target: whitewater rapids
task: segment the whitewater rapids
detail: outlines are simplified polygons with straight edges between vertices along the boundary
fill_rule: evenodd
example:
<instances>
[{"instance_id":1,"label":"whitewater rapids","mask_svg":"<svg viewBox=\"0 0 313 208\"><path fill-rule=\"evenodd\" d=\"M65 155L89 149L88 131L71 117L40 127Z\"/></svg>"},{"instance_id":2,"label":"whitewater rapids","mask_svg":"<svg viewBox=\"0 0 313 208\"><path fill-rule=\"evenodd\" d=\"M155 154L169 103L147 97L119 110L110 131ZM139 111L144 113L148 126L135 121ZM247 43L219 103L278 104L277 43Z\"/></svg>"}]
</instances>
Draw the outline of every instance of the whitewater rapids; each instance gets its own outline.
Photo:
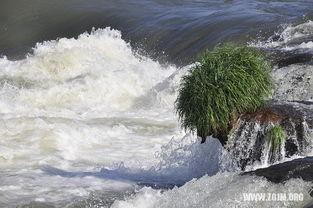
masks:
<instances>
[{"instance_id":1,"label":"whitewater rapids","mask_svg":"<svg viewBox=\"0 0 313 208\"><path fill-rule=\"evenodd\" d=\"M181 130L174 109L174 103L180 78L189 67L178 68L170 65L163 65L134 51L127 42L123 40L120 32L109 28L105 28L82 34L76 39L62 38L58 40L38 43L31 54L22 60L14 61L1 57L0 63L0 207L18 207L24 205L42 207L218 207L228 207L232 205L251 207L256 202L243 202L239 190L243 189L247 192L276 192L280 190L305 193L302 206L310 200L308 193L313 184L298 180L293 180L281 185L274 185L261 178L248 176L244 177L238 176L236 166L219 142L213 138L209 138L203 146L196 137ZM294 202L277 202L277 206L284 205L293 206ZM274 204L265 202L257 205L263 208ZM182 187L163 191L176 185L183 185ZM198 180L192 179L202 177Z\"/></svg>"}]
</instances>

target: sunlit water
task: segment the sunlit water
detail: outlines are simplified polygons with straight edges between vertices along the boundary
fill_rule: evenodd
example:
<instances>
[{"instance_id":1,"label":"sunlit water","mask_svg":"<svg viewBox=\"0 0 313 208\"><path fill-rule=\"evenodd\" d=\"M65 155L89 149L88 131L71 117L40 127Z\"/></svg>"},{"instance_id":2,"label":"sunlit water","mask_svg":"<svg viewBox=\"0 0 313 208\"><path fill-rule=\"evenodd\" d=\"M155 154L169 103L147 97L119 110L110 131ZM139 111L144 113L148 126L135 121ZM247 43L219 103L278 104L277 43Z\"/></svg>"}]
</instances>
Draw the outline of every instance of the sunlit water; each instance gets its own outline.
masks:
<instances>
[{"instance_id":1,"label":"sunlit water","mask_svg":"<svg viewBox=\"0 0 313 208\"><path fill-rule=\"evenodd\" d=\"M38 42L66 37L75 37L86 31L90 31L93 27L100 28L111 27L122 32L124 39L131 42L133 47L144 49L143 51L150 56L164 61L181 65L192 63L197 55L206 48L211 48L220 42L231 41L242 43L260 38L267 38L276 30L278 26L296 21L301 22L312 19L313 13L312 0L104 0L51 0L47 1L37 0L18 0L10 1L1 1L0 10L0 54L9 56L11 58L20 58Z\"/></svg>"},{"instance_id":2,"label":"sunlit water","mask_svg":"<svg viewBox=\"0 0 313 208\"><path fill-rule=\"evenodd\" d=\"M299 179L293 179L284 184L273 184L260 177L240 176L238 168L228 153L216 139L209 137L204 145L194 135L184 132L179 125L174 106L180 79L191 66L177 67L170 64L161 64L145 56L124 40L120 31L103 27L105 29L94 29L89 33L83 33L77 38L62 38L37 44L32 53L21 59L14 61L6 57L0 58L0 207L176 207L270 207L277 206L302 207L310 202L311 198L308 194L312 184ZM311 21L300 24L301 32L287 32L295 29L295 25L285 26L279 40L257 41L253 46L275 47L284 50L286 40L305 36L309 38L302 39L300 45L294 47L311 48L310 39L313 29ZM260 203L243 201L244 192L295 192L304 194L304 202L264 202ZM208 31L202 31L199 41L186 43L185 48L197 48L198 44L207 41L204 34ZM126 33L130 38L136 36L129 30L137 24L131 25ZM308 8L299 6L298 15ZM173 41L172 45L178 50L178 42ZM161 2L166 8L170 8L166 2ZM271 8L279 7L277 1ZM179 49L182 57L185 50ZM252 32L244 28L245 33ZM307 100L307 95L303 95L303 99ZM301 5L308 4L304 0ZM236 4L237 0L229 3Z\"/></svg>"}]
</instances>

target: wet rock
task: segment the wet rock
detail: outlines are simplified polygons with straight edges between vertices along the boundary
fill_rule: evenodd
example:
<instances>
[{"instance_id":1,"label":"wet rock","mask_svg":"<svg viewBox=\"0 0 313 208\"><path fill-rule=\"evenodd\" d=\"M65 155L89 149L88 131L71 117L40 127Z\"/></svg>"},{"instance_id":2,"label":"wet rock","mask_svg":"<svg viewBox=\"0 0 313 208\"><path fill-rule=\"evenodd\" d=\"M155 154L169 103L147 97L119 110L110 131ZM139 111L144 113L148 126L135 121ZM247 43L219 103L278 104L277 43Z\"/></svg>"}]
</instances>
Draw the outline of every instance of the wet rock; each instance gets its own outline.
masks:
<instances>
[{"instance_id":1,"label":"wet rock","mask_svg":"<svg viewBox=\"0 0 313 208\"><path fill-rule=\"evenodd\" d=\"M313 100L313 66L309 65L289 65L291 66L276 69L271 73L275 81L276 85L275 90L273 94L273 98L277 100L283 100L287 101L298 100L308 101L309 100Z\"/></svg>"},{"instance_id":2,"label":"wet rock","mask_svg":"<svg viewBox=\"0 0 313 208\"><path fill-rule=\"evenodd\" d=\"M292 50L284 50L277 48L260 48L260 51L265 55L266 59L270 61L272 65L277 67L280 68L295 64L304 65L312 65L313 63L313 50L309 49L298 49L296 48ZM291 46L286 46L289 47L293 47Z\"/></svg>"},{"instance_id":3,"label":"wet rock","mask_svg":"<svg viewBox=\"0 0 313 208\"><path fill-rule=\"evenodd\" d=\"M313 182L313 157L305 157L307 158L302 158L270 166L266 168L263 168L252 171L242 173L242 175L253 175L262 176L266 178L268 180L275 183L281 183L293 178L300 178L304 180L305 181Z\"/></svg>"},{"instance_id":4,"label":"wet rock","mask_svg":"<svg viewBox=\"0 0 313 208\"><path fill-rule=\"evenodd\" d=\"M280 160L285 157L289 157L296 154L305 155L306 152L311 151L313 134L313 104L310 102L291 102L273 101L265 107L256 112L242 115L233 126L226 147L239 166L243 171L247 166L251 166L256 163L269 164ZM265 136L267 131L275 125L281 126L286 133L286 142L280 146L278 150L274 153L270 151Z\"/></svg>"},{"instance_id":5,"label":"wet rock","mask_svg":"<svg viewBox=\"0 0 313 208\"><path fill-rule=\"evenodd\" d=\"M283 58L277 61L277 64L279 68L291 65L291 64L295 64L304 63L308 64L313 62L313 54L311 53L302 53L298 54L293 54Z\"/></svg>"},{"instance_id":6,"label":"wet rock","mask_svg":"<svg viewBox=\"0 0 313 208\"><path fill-rule=\"evenodd\" d=\"M313 60L309 57L313 58L313 51L300 49L288 50L282 50L278 48L260 48L259 50L265 55L266 59L270 61L273 65L278 67L279 68L287 66L293 64L304 64L311 63Z\"/></svg>"},{"instance_id":7,"label":"wet rock","mask_svg":"<svg viewBox=\"0 0 313 208\"><path fill-rule=\"evenodd\" d=\"M256 163L266 164L270 164L280 160L285 157L289 157L295 154L304 155L312 149L313 143L313 79L313 65L288 65L290 66L275 69L272 74L276 84L273 96L274 101L272 101L265 107L253 113L247 113L243 115L233 124L233 128L230 132L226 146L234 159L238 160L236 161L243 171ZM281 126L286 133L287 136L285 144L281 146L274 152L269 151L269 145L265 137L266 132L276 125Z\"/></svg>"}]
</instances>

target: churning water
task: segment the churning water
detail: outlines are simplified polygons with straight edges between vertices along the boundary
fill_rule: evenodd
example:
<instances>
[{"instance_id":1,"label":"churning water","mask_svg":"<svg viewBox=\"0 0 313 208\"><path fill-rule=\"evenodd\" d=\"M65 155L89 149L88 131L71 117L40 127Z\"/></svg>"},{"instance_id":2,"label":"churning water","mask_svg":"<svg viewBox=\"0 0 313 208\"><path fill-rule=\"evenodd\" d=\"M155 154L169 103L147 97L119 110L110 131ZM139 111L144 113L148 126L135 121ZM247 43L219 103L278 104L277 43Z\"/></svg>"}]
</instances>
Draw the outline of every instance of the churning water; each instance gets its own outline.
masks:
<instances>
[{"instance_id":1,"label":"churning water","mask_svg":"<svg viewBox=\"0 0 313 208\"><path fill-rule=\"evenodd\" d=\"M279 40L257 41L256 46L284 48L287 40L302 38L299 44L293 47L311 48L313 29L312 22L307 21L313 8L311 1L181 1L89 1L52 1L48 4L33 0L17 3L1 2L0 27L0 44L3 56L0 60L0 207L236 207L272 207L273 203L244 202L241 190L245 192L273 192L278 191L304 193L304 202L274 202L277 206L303 206L311 201L308 191L313 185L296 178L284 184L275 185L262 178L238 175L238 168L229 154L216 139L210 137L204 145L194 136L183 131L180 127L174 109L174 103L181 76L185 74L190 66L179 67L169 64L162 64L142 53L148 53L154 58L165 52L167 63L186 63L204 48L213 46L218 42L226 40L246 42L267 28L272 34L278 25L287 21L301 21L296 25L285 26ZM21 59L20 55L34 46L33 51ZM136 45L141 45L146 52L141 51ZM244 15L240 9L246 9ZM299 31L290 32L300 27Z\"/></svg>"}]
</instances>

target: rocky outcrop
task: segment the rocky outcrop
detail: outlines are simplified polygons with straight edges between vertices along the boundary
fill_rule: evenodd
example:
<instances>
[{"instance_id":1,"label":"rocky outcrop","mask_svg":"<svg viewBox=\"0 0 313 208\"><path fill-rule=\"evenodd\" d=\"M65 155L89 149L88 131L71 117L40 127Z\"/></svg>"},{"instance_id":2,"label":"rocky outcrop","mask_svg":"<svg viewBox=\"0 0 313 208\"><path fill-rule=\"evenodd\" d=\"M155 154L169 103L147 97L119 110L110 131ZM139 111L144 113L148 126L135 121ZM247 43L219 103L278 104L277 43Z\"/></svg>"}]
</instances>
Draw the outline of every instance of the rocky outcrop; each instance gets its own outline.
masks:
<instances>
[{"instance_id":1,"label":"rocky outcrop","mask_svg":"<svg viewBox=\"0 0 313 208\"><path fill-rule=\"evenodd\" d=\"M304 64L302 63L308 64L312 64L313 62L313 54L312 52L310 53L300 53L288 55L282 58L277 61L277 64L279 68L288 66L294 64Z\"/></svg>"},{"instance_id":2,"label":"rocky outcrop","mask_svg":"<svg viewBox=\"0 0 313 208\"><path fill-rule=\"evenodd\" d=\"M266 168L263 168L252 171L242 173L242 175L255 175L264 177L268 180L275 183L281 183L293 178L300 178L304 180L305 181L313 182L313 157L305 157L307 158L302 158L270 166Z\"/></svg>"},{"instance_id":3,"label":"rocky outcrop","mask_svg":"<svg viewBox=\"0 0 313 208\"><path fill-rule=\"evenodd\" d=\"M248 113L240 117L234 125L229 136L228 142L226 146L233 158L237 160L238 165L244 170L247 166L251 166L256 163L269 164L280 160L284 157L289 157L295 154L304 155L306 152L311 151L313 134L313 102L289 102L273 101L265 107L254 113ZM273 153L269 150L265 135L268 130L275 125L278 125L282 127L287 136L285 144L282 144L278 151Z\"/></svg>"},{"instance_id":4,"label":"rocky outcrop","mask_svg":"<svg viewBox=\"0 0 313 208\"><path fill-rule=\"evenodd\" d=\"M313 145L313 66L308 64L311 60L312 56L306 52L306 55L295 53L294 55L287 51L284 58L277 59L280 64L273 70L272 75L275 82L275 89L273 93L273 100L256 112L243 114L234 124L230 132L226 146L232 156L236 159L239 166L244 170L248 167L254 165L255 163L270 164L280 160L285 157L289 157L296 154L305 156L307 152L312 151ZM265 137L266 133L275 125L281 126L287 135L285 144L282 144L275 152L271 152ZM307 63L305 64L294 64L302 61ZM280 67L287 65L286 67Z\"/></svg>"},{"instance_id":5,"label":"rocky outcrop","mask_svg":"<svg viewBox=\"0 0 313 208\"><path fill-rule=\"evenodd\" d=\"M272 75L275 80L276 85L275 90L273 94L273 98L277 100L287 101L298 100L313 100L313 65L291 65L287 67L280 68L273 70Z\"/></svg>"},{"instance_id":6,"label":"rocky outcrop","mask_svg":"<svg viewBox=\"0 0 313 208\"><path fill-rule=\"evenodd\" d=\"M271 63L279 68L280 68L295 64L304 65L312 65L313 63L313 51L311 50L296 49L290 50L281 50L277 48L260 48L260 49Z\"/></svg>"}]
</instances>

